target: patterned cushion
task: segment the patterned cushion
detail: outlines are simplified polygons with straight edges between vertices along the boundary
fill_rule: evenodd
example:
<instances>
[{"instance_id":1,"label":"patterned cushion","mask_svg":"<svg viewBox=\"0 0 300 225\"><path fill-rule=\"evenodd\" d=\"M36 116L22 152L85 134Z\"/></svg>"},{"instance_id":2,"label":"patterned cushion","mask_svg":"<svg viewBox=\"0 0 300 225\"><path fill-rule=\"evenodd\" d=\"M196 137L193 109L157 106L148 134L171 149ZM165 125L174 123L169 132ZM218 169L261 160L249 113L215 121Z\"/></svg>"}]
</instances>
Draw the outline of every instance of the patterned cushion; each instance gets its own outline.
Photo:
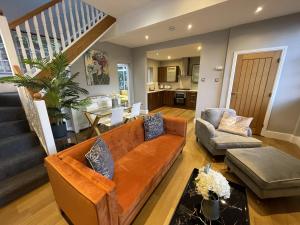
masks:
<instances>
[{"instance_id":1,"label":"patterned cushion","mask_svg":"<svg viewBox=\"0 0 300 225\"><path fill-rule=\"evenodd\" d=\"M112 179L114 172L114 161L113 161L111 153L106 144L101 138L98 138L93 146L85 156L89 163L92 168L93 169L97 172L110 179Z\"/></svg>"},{"instance_id":2,"label":"patterned cushion","mask_svg":"<svg viewBox=\"0 0 300 225\"><path fill-rule=\"evenodd\" d=\"M149 115L144 118L144 124L145 136L145 140L150 140L155 138L163 134L164 132L164 126L163 119L161 115L161 113L157 113L153 115Z\"/></svg>"},{"instance_id":3,"label":"patterned cushion","mask_svg":"<svg viewBox=\"0 0 300 225\"><path fill-rule=\"evenodd\" d=\"M235 134L244 136L248 136L248 130L253 118L249 118L240 116L235 116L225 111L219 125L218 130L227 132Z\"/></svg>"}]
</instances>

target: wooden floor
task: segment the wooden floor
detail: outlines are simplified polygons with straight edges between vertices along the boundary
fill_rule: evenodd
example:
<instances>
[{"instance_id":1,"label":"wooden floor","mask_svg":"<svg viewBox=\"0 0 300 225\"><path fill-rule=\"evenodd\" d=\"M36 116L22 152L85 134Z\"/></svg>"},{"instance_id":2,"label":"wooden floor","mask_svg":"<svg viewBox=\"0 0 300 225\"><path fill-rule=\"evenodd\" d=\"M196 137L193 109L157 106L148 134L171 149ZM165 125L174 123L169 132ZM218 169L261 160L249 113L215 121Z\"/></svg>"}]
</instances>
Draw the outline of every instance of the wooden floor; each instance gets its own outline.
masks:
<instances>
[{"instance_id":1,"label":"wooden floor","mask_svg":"<svg viewBox=\"0 0 300 225\"><path fill-rule=\"evenodd\" d=\"M168 115L185 118L189 121L188 128L187 142L183 152L176 161L160 184L151 196L133 223L133 225L167 225L170 220L193 168L202 166L209 162L212 163L213 168L218 170L224 174L228 179L239 182L237 178L233 175L228 173L224 164L221 159L214 160L208 152L196 143L194 132L194 111L189 110L164 107L154 111L161 111L164 115ZM48 183L5 207L0 209L0 224L5 225L9 224L22 225L67 225L62 216L61 216L55 203L50 184ZM260 201L251 191L247 191L251 225L296 225L300 224L300 197L276 199ZM287 142L279 141L267 138L259 137L265 144L277 147L293 155L300 159L300 149L296 146Z\"/></svg>"}]
</instances>

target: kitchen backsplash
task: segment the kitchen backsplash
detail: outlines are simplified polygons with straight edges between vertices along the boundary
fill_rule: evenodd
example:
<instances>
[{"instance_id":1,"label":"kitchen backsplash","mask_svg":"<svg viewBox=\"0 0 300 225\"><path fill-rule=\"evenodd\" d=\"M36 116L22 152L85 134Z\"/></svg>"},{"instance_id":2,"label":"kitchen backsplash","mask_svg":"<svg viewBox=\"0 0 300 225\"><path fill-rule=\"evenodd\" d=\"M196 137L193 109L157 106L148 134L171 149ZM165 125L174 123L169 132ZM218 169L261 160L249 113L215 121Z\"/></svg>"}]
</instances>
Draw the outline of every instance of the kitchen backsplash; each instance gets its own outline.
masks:
<instances>
[{"instance_id":1,"label":"kitchen backsplash","mask_svg":"<svg viewBox=\"0 0 300 225\"><path fill-rule=\"evenodd\" d=\"M191 81L191 77L189 76L179 76L179 81L177 82L172 83L166 82L161 83L155 82L154 82L151 84L147 84L147 90L149 90L149 88L157 90L159 89L159 85L167 85L171 86L171 89L187 88L188 89L197 90L198 86L198 84L196 83L192 83Z\"/></svg>"}]
</instances>

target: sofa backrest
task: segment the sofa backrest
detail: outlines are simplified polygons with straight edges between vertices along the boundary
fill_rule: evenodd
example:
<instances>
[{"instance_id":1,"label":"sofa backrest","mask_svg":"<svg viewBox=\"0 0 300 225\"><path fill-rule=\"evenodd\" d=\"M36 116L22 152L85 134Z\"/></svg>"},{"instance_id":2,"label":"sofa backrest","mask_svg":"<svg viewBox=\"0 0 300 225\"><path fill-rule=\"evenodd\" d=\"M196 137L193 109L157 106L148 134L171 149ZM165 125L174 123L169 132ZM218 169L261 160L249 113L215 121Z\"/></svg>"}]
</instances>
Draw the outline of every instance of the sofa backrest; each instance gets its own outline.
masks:
<instances>
[{"instance_id":1,"label":"sofa backrest","mask_svg":"<svg viewBox=\"0 0 300 225\"><path fill-rule=\"evenodd\" d=\"M105 142L108 146L112 154L114 161L118 160L119 159L131 150L139 145L144 142L144 131L143 120L141 119L137 119L135 120L127 123L123 125L113 129L105 133L101 136Z\"/></svg>"},{"instance_id":2,"label":"sofa backrest","mask_svg":"<svg viewBox=\"0 0 300 225\"><path fill-rule=\"evenodd\" d=\"M225 111L229 113L234 116L236 115L236 111L232 109L222 108L208 108L201 112L201 118L206 121L210 123L216 128L218 128L220 122L222 118L223 114Z\"/></svg>"}]
</instances>

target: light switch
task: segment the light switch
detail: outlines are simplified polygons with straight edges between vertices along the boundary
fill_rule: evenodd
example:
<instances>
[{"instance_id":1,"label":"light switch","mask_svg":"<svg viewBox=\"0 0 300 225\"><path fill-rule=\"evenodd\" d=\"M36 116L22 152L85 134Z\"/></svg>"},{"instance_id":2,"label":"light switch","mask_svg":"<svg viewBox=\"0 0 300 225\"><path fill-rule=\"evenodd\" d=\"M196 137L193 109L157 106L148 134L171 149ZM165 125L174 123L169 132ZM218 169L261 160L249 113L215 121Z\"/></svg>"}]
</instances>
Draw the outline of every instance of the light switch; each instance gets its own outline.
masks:
<instances>
[{"instance_id":1,"label":"light switch","mask_svg":"<svg viewBox=\"0 0 300 225\"><path fill-rule=\"evenodd\" d=\"M215 83L220 82L220 78L215 78L215 80L213 81L217 82Z\"/></svg>"},{"instance_id":2,"label":"light switch","mask_svg":"<svg viewBox=\"0 0 300 225\"><path fill-rule=\"evenodd\" d=\"M206 78L201 78L201 82L205 82Z\"/></svg>"}]
</instances>

